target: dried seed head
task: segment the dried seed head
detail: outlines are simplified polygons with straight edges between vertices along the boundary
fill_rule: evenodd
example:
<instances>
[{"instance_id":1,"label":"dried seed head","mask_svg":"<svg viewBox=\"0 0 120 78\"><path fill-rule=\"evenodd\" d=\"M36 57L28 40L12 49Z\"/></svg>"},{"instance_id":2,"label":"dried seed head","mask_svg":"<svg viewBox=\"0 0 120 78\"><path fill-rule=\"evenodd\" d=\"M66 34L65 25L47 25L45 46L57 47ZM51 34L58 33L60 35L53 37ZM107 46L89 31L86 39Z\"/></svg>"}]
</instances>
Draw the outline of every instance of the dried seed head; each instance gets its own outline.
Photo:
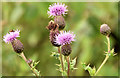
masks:
<instances>
[{"instance_id":1,"label":"dried seed head","mask_svg":"<svg viewBox=\"0 0 120 78\"><path fill-rule=\"evenodd\" d=\"M23 44L17 39L16 39L11 42L11 43L15 52L18 53L22 53L24 49Z\"/></svg>"},{"instance_id":2,"label":"dried seed head","mask_svg":"<svg viewBox=\"0 0 120 78\"><path fill-rule=\"evenodd\" d=\"M62 15L58 16L55 16L54 21L54 23L59 25L59 28L60 30L64 29L65 25L65 21Z\"/></svg>"},{"instance_id":3,"label":"dried seed head","mask_svg":"<svg viewBox=\"0 0 120 78\"><path fill-rule=\"evenodd\" d=\"M56 42L56 35L57 35L61 32L57 31L50 31L50 36L49 34L50 42L51 42L53 46L59 47L61 45L57 43Z\"/></svg>"},{"instance_id":4,"label":"dried seed head","mask_svg":"<svg viewBox=\"0 0 120 78\"><path fill-rule=\"evenodd\" d=\"M54 30L52 31L58 30L58 26L59 28L58 24L55 24L54 21L51 20L46 28L49 30Z\"/></svg>"},{"instance_id":5,"label":"dried seed head","mask_svg":"<svg viewBox=\"0 0 120 78\"><path fill-rule=\"evenodd\" d=\"M67 45L63 45L61 48L61 53L65 56L69 56L71 54L72 50L71 45L69 44L65 44Z\"/></svg>"},{"instance_id":6,"label":"dried seed head","mask_svg":"<svg viewBox=\"0 0 120 78\"><path fill-rule=\"evenodd\" d=\"M49 30L53 29L54 27L54 21L51 20L46 28Z\"/></svg>"},{"instance_id":7,"label":"dried seed head","mask_svg":"<svg viewBox=\"0 0 120 78\"><path fill-rule=\"evenodd\" d=\"M109 36L111 32L111 31L110 27L106 24L102 24L100 28L100 33L104 35Z\"/></svg>"}]
</instances>

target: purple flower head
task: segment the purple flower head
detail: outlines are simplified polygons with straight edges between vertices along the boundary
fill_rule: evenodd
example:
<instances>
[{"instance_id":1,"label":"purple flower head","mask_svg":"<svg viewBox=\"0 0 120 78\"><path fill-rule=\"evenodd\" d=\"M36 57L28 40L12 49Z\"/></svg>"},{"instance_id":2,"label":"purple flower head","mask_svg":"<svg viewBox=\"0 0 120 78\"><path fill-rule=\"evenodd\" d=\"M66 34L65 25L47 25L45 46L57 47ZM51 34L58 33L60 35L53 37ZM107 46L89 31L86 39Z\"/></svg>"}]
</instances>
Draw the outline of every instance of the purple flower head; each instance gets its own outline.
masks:
<instances>
[{"instance_id":1,"label":"purple flower head","mask_svg":"<svg viewBox=\"0 0 120 78\"><path fill-rule=\"evenodd\" d=\"M69 10L65 9L68 7L64 5L66 4L59 3L55 3L51 5L50 5L48 13L49 17L54 16L58 16L64 14L62 15L67 14L66 12Z\"/></svg>"},{"instance_id":2,"label":"purple flower head","mask_svg":"<svg viewBox=\"0 0 120 78\"><path fill-rule=\"evenodd\" d=\"M59 32L61 33L57 36L56 37L56 42L61 45L69 44L73 41L75 41L74 37L75 39L75 34L73 34L73 31L71 34L69 30L69 32L63 31L64 32Z\"/></svg>"},{"instance_id":3,"label":"purple flower head","mask_svg":"<svg viewBox=\"0 0 120 78\"><path fill-rule=\"evenodd\" d=\"M16 39L16 37L20 37L19 34L20 30L18 30L10 32L5 35L3 40L7 43L8 43Z\"/></svg>"}]
</instances>

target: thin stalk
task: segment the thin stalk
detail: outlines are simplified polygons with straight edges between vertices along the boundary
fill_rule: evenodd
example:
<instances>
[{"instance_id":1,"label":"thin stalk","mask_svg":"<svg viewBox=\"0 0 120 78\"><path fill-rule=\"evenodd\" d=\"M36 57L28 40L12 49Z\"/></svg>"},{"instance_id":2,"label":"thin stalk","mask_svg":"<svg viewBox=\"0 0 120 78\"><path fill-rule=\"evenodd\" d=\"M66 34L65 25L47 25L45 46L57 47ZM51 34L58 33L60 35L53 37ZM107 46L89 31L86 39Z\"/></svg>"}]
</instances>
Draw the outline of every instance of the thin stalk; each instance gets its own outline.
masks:
<instances>
[{"instance_id":1,"label":"thin stalk","mask_svg":"<svg viewBox=\"0 0 120 78\"><path fill-rule=\"evenodd\" d=\"M69 77L70 68L69 57L68 55L67 57L68 69L67 74Z\"/></svg>"},{"instance_id":2,"label":"thin stalk","mask_svg":"<svg viewBox=\"0 0 120 78\"><path fill-rule=\"evenodd\" d=\"M19 55L23 58L23 59L29 66L30 67L32 72L34 73L37 78L39 78L37 74L34 70L33 68L32 70L32 66L27 62L27 58L25 56L23 52Z\"/></svg>"},{"instance_id":3,"label":"thin stalk","mask_svg":"<svg viewBox=\"0 0 120 78\"><path fill-rule=\"evenodd\" d=\"M63 62L62 55L60 51L60 47L58 47L58 52L60 55L60 60L62 67L63 72L64 71L64 67Z\"/></svg>"},{"instance_id":4,"label":"thin stalk","mask_svg":"<svg viewBox=\"0 0 120 78\"><path fill-rule=\"evenodd\" d=\"M109 57L107 54L104 60L100 66L95 74L96 77L97 74L107 61ZM108 43L108 52L110 52L110 40L108 36L106 36Z\"/></svg>"},{"instance_id":5,"label":"thin stalk","mask_svg":"<svg viewBox=\"0 0 120 78\"><path fill-rule=\"evenodd\" d=\"M110 52L110 39L107 35L106 37L108 42L108 52Z\"/></svg>"}]
</instances>

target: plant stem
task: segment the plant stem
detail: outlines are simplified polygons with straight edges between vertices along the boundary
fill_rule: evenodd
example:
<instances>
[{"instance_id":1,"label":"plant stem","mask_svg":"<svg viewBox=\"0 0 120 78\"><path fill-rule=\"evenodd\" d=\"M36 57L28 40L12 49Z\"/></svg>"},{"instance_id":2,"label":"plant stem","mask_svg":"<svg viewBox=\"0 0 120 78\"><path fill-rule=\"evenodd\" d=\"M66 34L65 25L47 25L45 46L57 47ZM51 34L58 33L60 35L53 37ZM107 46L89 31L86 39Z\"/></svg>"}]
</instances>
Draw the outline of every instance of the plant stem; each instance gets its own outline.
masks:
<instances>
[{"instance_id":1,"label":"plant stem","mask_svg":"<svg viewBox=\"0 0 120 78\"><path fill-rule=\"evenodd\" d=\"M107 35L106 37L108 42L108 52L110 52L110 39Z\"/></svg>"},{"instance_id":2,"label":"plant stem","mask_svg":"<svg viewBox=\"0 0 120 78\"><path fill-rule=\"evenodd\" d=\"M23 52L19 55L23 58L23 59L29 66L30 67L32 72L34 73L37 78L39 78L37 74L34 70L33 68L32 70L32 66L27 62L27 58L25 56Z\"/></svg>"},{"instance_id":3,"label":"plant stem","mask_svg":"<svg viewBox=\"0 0 120 78\"><path fill-rule=\"evenodd\" d=\"M60 55L60 60L62 67L63 72L64 71L64 67L63 62L62 55L60 51L60 47L58 47L58 52Z\"/></svg>"},{"instance_id":4,"label":"plant stem","mask_svg":"<svg viewBox=\"0 0 120 78\"><path fill-rule=\"evenodd\" d=\"M69 60L69 56L67 56L67 57L68 69L67 74L69 77L70 65Z\"/></svg>"},{"instance_id":5,"label":"plant stem","mask_svg":"<svg viewBox=\"0 0 120 78\"><path fill-rule=\"evenodd\" d=\"M104 60L100 66L95 74L96 77L97 74L103 66L107 61L109 57L107 54ZM106 36L108 43L108 52L110 52L110 41L109 36Z\"/></svg>"}]
</instances>

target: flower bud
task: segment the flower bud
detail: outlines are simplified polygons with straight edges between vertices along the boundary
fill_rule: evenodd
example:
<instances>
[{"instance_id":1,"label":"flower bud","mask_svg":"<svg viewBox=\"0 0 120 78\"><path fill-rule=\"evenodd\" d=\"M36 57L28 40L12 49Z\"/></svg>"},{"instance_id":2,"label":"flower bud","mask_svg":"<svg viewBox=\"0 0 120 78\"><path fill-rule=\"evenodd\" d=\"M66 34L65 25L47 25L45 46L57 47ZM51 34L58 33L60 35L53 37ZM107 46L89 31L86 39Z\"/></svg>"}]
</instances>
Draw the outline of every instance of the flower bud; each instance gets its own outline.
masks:
<instances>
[{"instance_id":1,"label":"flower bud","mask_svg":"<svg viewBox=\"0 0 120 78\"><path fill-rule=\"evenodd\" d=\"M51 42L53 46L59 47L61 45L56 42L56 36L60 33L57 29L57 31L50 31L50 36L49 34L50 42Z\"/></svg>"},{"instance_id":2,"label":"flower bud","mask_svg":"<svg viewBox=\"0 0 120 78\"><path fill-rule=\"evenodd\" d=\"M58 16L55 16L54 21L54 23L59 25L59 28L60 30L64 29L65 25L65 21L62 15Z\"/></svg>"},{"instance_id":3,"label":"flower bud","mask_svg":"<svg viewBox=\"0 0 120 78\"><path fill-rule=\"evenodd\" d=\"M111 32L111 31L110 27L106 24L102 24L100 28L100 33L104 35L109 36Z\"/></svg>"},{"instance_id":4,"label":"flower bud","mask_svg":"<svg viewBox=\"0 0 120 78\"><path fill-rule=\"evenodd\" d=\"M23 45L18 39L14 39L16 40L11 41L12 46L15 52L18 53L22 53L24 49Z\"/></svg>"},{"instance_id":5,"label":"flower bud","mask_svg":"<svg viewBox=\"0 0 120 78\"><path fill-rule=\"evenodd\" d=\"M72 50L71 45L70 44L66 44L62 46L61 49L61 53L65 56L69 56L71 54Z\"/></svg>"}]
</instances>

